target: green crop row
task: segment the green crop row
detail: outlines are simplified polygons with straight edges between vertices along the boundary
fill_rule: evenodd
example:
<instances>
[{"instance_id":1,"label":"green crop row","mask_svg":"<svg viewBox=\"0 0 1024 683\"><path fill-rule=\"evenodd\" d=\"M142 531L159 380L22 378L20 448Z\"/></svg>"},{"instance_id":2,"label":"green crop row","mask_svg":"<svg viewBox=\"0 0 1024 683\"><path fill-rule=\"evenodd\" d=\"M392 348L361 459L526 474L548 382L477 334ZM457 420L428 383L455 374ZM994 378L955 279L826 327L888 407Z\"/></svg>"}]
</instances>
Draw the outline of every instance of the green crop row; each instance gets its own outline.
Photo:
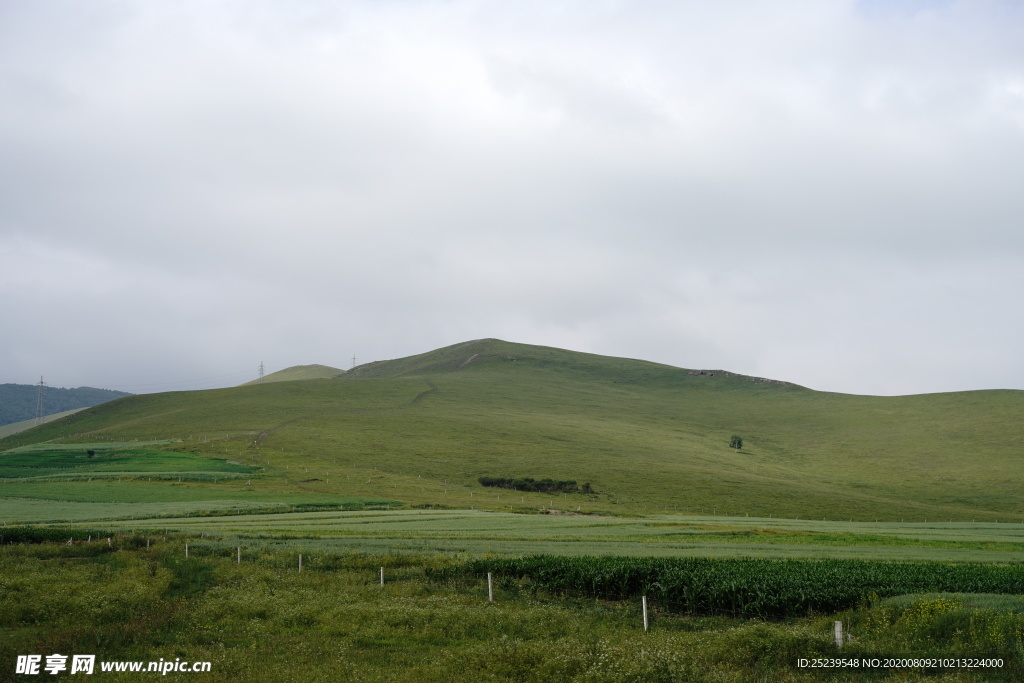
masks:
<instances>
[{"instance_id":1,"label":"green crop row","mask_svg":"<svg viewBox=\"0 0 1024 683\"><path fill-rule=\"evenodd\" d=\"M921 592L1024 593L1024 565L999 565L924 563L896 563L850 560L791 560L680 558L569 557L539 555L526 557L478 559L434 572L434 579L494 573L505 586L521 585L553 592L612 600L631 599L645 594L663 608L691 614L713 614L769 618L780 618L849 609L879 597Z\"/></svg>"}]
</instances>

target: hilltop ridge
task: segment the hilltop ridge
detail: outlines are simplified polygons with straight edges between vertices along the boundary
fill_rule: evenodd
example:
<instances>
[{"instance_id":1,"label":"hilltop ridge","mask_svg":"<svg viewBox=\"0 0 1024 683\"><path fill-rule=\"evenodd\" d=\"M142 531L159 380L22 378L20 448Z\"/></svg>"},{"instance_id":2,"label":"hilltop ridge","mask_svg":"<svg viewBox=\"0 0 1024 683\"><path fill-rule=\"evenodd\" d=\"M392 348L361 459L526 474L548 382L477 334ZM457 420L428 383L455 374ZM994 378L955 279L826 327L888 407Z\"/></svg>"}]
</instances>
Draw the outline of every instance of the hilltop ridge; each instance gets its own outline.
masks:
<instances>
[{"instance_id":1,"label":"hilltop ridge","mask_svg":"<svg viewBox=\"0 0 1024 683\"><path fill-rule=\"evenodd\" d=\"M350 378L392 378L442 374L467 370L527 367L556 372L577 373L616 382L651 383L682 381L686 378L697 378L697 381L715 379L718 383L763 385L786 389L806 389L799 385L779 380L744 375L723 370L703 370L683 368L644 360L600 355L551 347L509 342L494 337L458 343L420 354L396 359L370 362L351 369L346 375Z\"/></svg>"},{"instance_id":2,"label":"hilltop ridge","mask_svg":"<svg viewBox=\"0 0 1024 683\"><path fill-rule=\"evenodd\" d=\"M238 386L245 386L266 383L295 381L317 379L331 379L345 375L345 370L321 364L308 364L292 366L266 375L262 378L262 382L258 379L246 382Z\"/></svg>"}]
</instances>

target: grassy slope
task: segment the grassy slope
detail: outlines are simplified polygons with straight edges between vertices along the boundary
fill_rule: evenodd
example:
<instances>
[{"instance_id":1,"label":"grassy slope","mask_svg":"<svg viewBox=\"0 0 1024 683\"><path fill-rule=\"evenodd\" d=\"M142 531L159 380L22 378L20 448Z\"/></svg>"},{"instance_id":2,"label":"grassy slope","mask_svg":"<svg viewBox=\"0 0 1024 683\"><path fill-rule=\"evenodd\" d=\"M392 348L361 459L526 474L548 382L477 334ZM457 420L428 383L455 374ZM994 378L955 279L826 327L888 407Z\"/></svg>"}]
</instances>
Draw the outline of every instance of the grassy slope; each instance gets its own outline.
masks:
<instances>
[{"instance_id":1,"label":"grassy slope","mask_svg":"<svg viewBox=\"0 0 1024 683\"><path fill-rule=\"evenodd\" d=\"M2 425L0 425L0 439L35 427L40 421L34 418L33 419ZM77 408L70 410L45 416L41 420L42 423L50 422L72 414L85 408Z\"/></svg>"},{"instance_id":2,"label":"grassy slope","mask_svg":"<svg viewBox=\"0 0 1024 683\"><path fill-rule=\"evenodd\" d=\"M861 520L993 519L1024 516L1019 445L1023 435L1024 391L982 391L900 397L873 397L817 392L789 384L718 372L713 377L657 364L481 339L413 357L359 366L339 379L273 383L229 389L127 397L0 441L0 449L61 437L70 440L179 438L207 455L237 458L266 467L260 490L381 496L399 500L497 508L515 506L634 512L665 510ZM563 497L482 490L475 479L481 475L550 477L590 482L600 495ZM733 433L744 437L742 453L727 448ZM323 481L299 484L295 480L316 477Z\"/></svg>"},{"instance_id":3,"label":"grassy slope","mask_svg":"<svg viewBox=\"0 0 1024 683\"><path fill-rule=\"evenodd\" d=\"M264 376L262 383L318 379L330 379L343 375L345 371L334 367L316 364L293 366ZM259 380L253 380L240 385L242 386L253 385L261 383Z\"/></svg>"}]
</instances>

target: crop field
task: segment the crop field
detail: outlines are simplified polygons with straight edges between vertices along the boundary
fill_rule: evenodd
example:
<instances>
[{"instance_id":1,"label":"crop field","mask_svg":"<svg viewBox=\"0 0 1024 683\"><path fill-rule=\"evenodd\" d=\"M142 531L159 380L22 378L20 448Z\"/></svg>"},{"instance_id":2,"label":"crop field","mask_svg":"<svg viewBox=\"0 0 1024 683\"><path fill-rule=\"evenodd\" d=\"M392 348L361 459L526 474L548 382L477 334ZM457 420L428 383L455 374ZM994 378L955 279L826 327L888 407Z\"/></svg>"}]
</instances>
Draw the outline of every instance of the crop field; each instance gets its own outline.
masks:
<instances>
[{"instance_id":1,"label":"crop field","mask_svg":"<svg viewBox=\"0 0 1024 683\"><path fill-rule=\"evenodd\" d=\"M122 482L98 478L93 481L14 481L0 482L0 522L7 524L122 519L157 518L182 515L191 516L249 510L253 512L283 511L310 507L336 507L395 506L398 502L384 497L282 493L260 490L241 481L236 489L207 485L150 482L144 477L139 480Z\"/></svg>"},{"instance_id":2,"label":"crop field","mask_svg":"<svg viewBox=\"0 0 1024 683\"><path fill-rule=\"evenodd\" d=\"M110 477L134 477L214 480L228 478L252 477L260 468L220 458L203 457L193 453L164 451L146 447L164 443L88 443L84 444L38 444L11 450L0 455L0 480L67 479L86 479Z\"/></svg>"},{"instance_id":3,"label":"crop field","mask_svg":"<svg viewBox=\"0 0 1024 683\"><path fill-rule=\"evenodd\" d=\"M128 533L101 540L0 546L0 660L8 664L23 652L99 653L98 660L153 660L173 658L212 662L208 680L280 681L294 679L364 681L667 681L745 683L749 681L1018 681L1024 673L1024 616L1013 596L959 590L1013 588L1023 571L1019 565L926 565L879 563L712 560L663 562L630 558L581 558L463 559L433 554L307 553L300 572L297 552L243 549L240 563L235 549L193 544L186 559L183 539L156 534ZM960 658L985 660L985 668L905 666L899 669L811 669L800 667L800 658ZM905 594L886 600L884 594L920 586L957 589L955 593ZM779 620L738 616L780 608L790 616ZM842 620L849 638L838 648L832 634L834 619ZM823 597L831 606L852 605L829 615L812 609ZM690 576L689 590L665 590L670 579ZM649 597L649 629L644 629L639 595ZM104 674L104 680L138 680L138 674ZM494 573L493 602L489 599L486 570ZM858 580L847 586L841 579L848 574Z\"/></svg>"},{"instance_id":4,"label":"crop field","mask_svg":"<svg viewBox=\"0 0 1024 683\"><path fill-rule=\"evenodd\" d=\"M433 573L440 578L465 574L480 577L490 572L515 581L528 580L530 587L558 593L610 600L634 599L646 595L673 611L692 614L724 614L771 619L848 610L869 599L933 591L1009 594L1024 594L1024 566L938 563L892 563L857 560L791 560L686 558L681 559L618 557L557 557L540 555L519 558L474 560Z\"/></svg>"},{"instance_id":5,"label":"crop field","mask_svg":"<svg viewBox=\"0 0 1024 683\"><path fill-rule=\"evenodd\" d=\"M190 517L163 516L153 525L188 535L212 534L233 539L244 538L246 546L279 549L300 547L327 552L358 550L370 552L431 552L509 555L545 553L556 555L616 555L674 557L870 558L874 559L961 562L1024 562L1024 525L988 523L920 523L916 524L809 521L664 515L625 517L578 516L459 510L376 509L370 510L302 512L273 514ZM112 527L147 528L145 518L109 522Z\"/></svg>"}]
</instances>

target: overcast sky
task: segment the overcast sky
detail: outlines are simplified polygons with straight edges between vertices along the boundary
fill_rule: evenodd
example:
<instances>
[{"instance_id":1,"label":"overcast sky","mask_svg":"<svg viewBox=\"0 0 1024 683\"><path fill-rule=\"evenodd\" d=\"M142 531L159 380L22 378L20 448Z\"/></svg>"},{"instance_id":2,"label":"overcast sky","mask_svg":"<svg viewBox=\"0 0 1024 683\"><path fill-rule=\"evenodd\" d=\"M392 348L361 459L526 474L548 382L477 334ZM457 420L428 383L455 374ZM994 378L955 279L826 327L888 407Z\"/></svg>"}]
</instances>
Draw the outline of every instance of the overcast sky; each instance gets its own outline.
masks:
<instances>
[{"instance_id":1,"label":"overcast sky","mask_svg":"<svg viewBox=\"0 0 1024 683\"><path fill-rule=\"evenodd\" d=\"M582 0L118 1L0 0L0 382L117 388L137 392L232 385L287 366L317 362L342 368L485 337L777 378L824 390L873 395L1024 387L1024 8L1020 1L833 0L639 1Z\"/></svg>"}]
</instances>

